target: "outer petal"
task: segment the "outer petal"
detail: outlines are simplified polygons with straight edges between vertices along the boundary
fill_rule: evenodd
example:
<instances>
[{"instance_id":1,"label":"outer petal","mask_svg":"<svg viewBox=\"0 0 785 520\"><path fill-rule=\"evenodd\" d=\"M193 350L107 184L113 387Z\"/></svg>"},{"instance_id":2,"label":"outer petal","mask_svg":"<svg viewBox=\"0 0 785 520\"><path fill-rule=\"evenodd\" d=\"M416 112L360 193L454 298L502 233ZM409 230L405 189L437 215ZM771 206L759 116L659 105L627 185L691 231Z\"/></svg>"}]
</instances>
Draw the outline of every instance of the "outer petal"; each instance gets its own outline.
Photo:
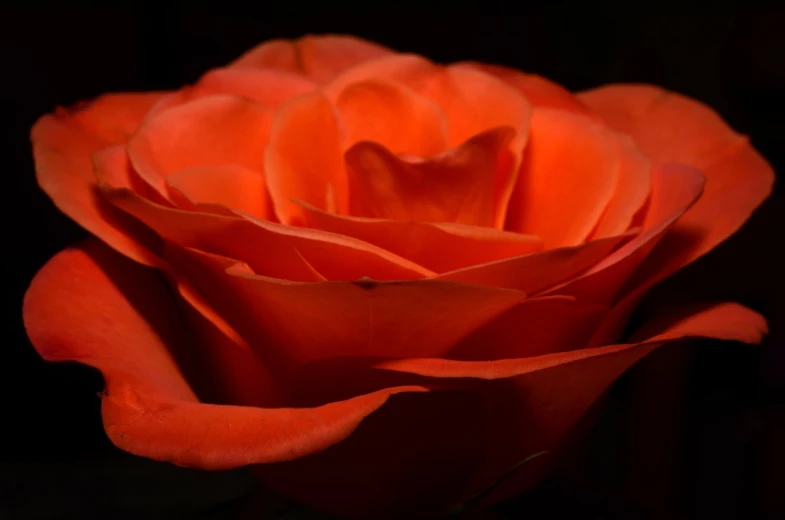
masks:
<instances>
[{"instance_id":1,"label":"outer petal","mask_svg":"<svg viewBox=\"0 0 785 520\"><path fill-rule=\"evenodd\" d=\"M612 198L618 175L619 155L612 135L603 126L584 117L560 110L538 108L532 117L530 142L527 147L521 173L511 199L507 220L507 229L537 235L543 238L547 248L578 245L587 238L596 225Z\"/></svg>"},{"instance_id":2,"label":"outer petal","mask_svg":"<svg viewBox=\"0 0 785 520\"><path fill-rule=\"evenodd\" d=\"M254 345L263 350L261 354L289 366L297 366L318 360L357 356L367 358L397 358L423 355L441 356L466 335L524 299L525 295L521 292L436 281L392 282L357 281L349 282L294 283L256 275L233 260L190 249L172 248L167 256L176 270L186 276L206 298Z\"/></svg>"},{"instance_id":3,"label":"outer petal","mask_svg":"<svg viewBox=\"0 0 785 520\"><path fill-rule=\"evenodd\" d=\"M542 242L538 237L496 230L492 228L445 223L411 222L345 216L324 212L303 203L307 211L305 218L306 224L310 227L356 238L383 248L438 273L445 272L512 257L528 254L542 250Z\"/></svg>"},{"instance_id":4,"label":"outer petal","mask_svg":"<svg viewBox=\"0 0 785 520\"><path fill-rule=\"evenodd\" d=\"M58 254L36 276L25 298L24 317L29 337L44 358L51 360L74 360L100 369L108 382L102 405L104 424L109 436L118 447L139 455L205 469L221 469L256 463L289 460L320 451L346 438L366 416L378 409L394 393L423 390L417 387L393 388L312 409L268 409L200 404L181 374L170 350L172 345L186 342L175 306L155 272L132 263L92 240Z\"/></svg>"},{"instance_id":5,"label":"outer petal","mask_svg":"<svg viewBox=\"0 0 785 520\"><path fill-rule=\"evenodd\" d=\"M490 485L521 460L543 449L553 450L582 413L625 369L660 343L688 335L706 335L757 342L765 325L757 314L727 303L681 320L667 330L636 345L617 345L590 351L582 350L523 359L482 362L438 360L401 360L379 363L374 371L342 375L353 381L363 378L392 384L408 382L443 388L430 393L400 396L364 422L350 439L317 455L283 465L268 465L259 469L266 483L305 502L339 514L377 518L402 518L440 510ZM550 460L545 455L521 467L486 500L492 503L518 493L534 482ZM738 327L720 332L709 323L729 317L729 311ZM303 378L302 385L320 384L318 380Z\"/></svg>"},{"instance_id":6,"label":"outer petal","mask_svg":"<svg viewBox=\"0 0 785 520\"><path fill-rule=\"evenodd\" d=\"M314 508L345 518L399 519L403 518L442 517L445 509L463 498L461 490L465 489L482 458L482 450L487 441L482 399L476 391L464 388L450 390L396 395L383 407L363 421L347 440L317 454L286 463L256 466L256 473L267 486ZM378 371L375 376L383 379L385 375L399 375ZM306 379L302 385L311 385Z\"/></svg>"},{"instance_id":7,"label":"outer petal","mask_svg":"<svg viewBox=\"0 0 785 520\"><path fill-rule=\"evenodd\" d=\"M147 92L145 93L123 93L102 95L94 100L78 105L71 110L66 111L85 131L101 140L107 145L124 143L138 128L152 106L170 93L164 92Z\"/></svg>"},{"instance_id":8,"label":"outer petal","mask_svg":"<svg viewBox=\"0 0 785 520\"><path fill-rule=\"evenodd\" d=\"M336 209L344 213L348 207L348 189L343 160L342 138L336 114L327 99L320 92L293 100L276 113L264 160L267 185L278 217L284 224L297 224L302 222L304 210L291 199L301 200L321 209Z\"/></svg>"},{"instance_id":9,"label":"outer petal","mask_svg":"<svg viewBox=\"0 0 785 520\"><path fill-rule=\"evenodd\" d=\"M407 160L397 156L378 144L366 142L358 143L345 153L350 194L349 213L354 216L405 221L443 222L490 227L495 224L495 209L499 203L498 186L507 182L515 170L515 161L507 147L514 138L514 133L510 127L502 127L479 134L451 152L427 159L414 158Z\"/></svg>"},{"instance_id":10,"label":"outer petal","mask_svg":"<svg viewBox=\"0 0 785 520\"><path fill-rule=\"evenodd\" d=\"M271 68L304 74L321 84L342 72L360 63L393 54L391 50L377 44L351 36L325 35L323 36L306 36L295 41L277 40L268 41L249 51L232 63L230 67L243 68Z\"/></svg>"},{"instance_id":11,"label":"outer petal","mask_svg":"<svg viewBox=\"0 0 785 520\"><path fill-rule=\"evenodd\" d=\"M279 407L285 404L284 381L260 360L244 339L197 293L189 283L180 276L169 275L181 299L180 303L194 342L194 350L189 357L201 366L200 376L204 384L194 388L202 400L211 403L263 407Z\"/></svg>"},{"instance_id":12,"label":"outer petal","mask_svg":"<svg viewBox=\"0 0 785 520\"><path fill-rule=\"evenodd\" d=\"M252 102L229 96L211 96L176 106L147 119L140 129L129 140L127 148L130 159L137 173L162 196L167 197L165 179L173 173L191 167L235 165L258 171L263 171L263 158L270 131L271 111Z\"/></svg>"},{"instance_id":13,"label":"outer petal","mask_svg":"<svg viewBox=\"0 0 785 520\"><path fill-rule=\"evenodd\" d=\"M115 94L104 96L92 102L68 111L62 109L53 115L44 116L36 123L31 132L37 179L40 186L52 199L58 208L86 229L120 252L137 261L149 265L156 265L160 262L149 250L143 237L144 232L137 223L108 204L97 195L91 155L102 148L123 142L136 128L151 105L164 94L153 93L149 94Z\"/></svg>"},{"instance_id":14,"label":"outer petal","mask_svg":"<svg viewBox=\"0 0 785 520\"><path fill-rule=\"evenodd\" d=\"M536 356L579 349L585 346L599 322L608 310L606 306L582 302L570 297L555 296L545 296L526 299L486 325L476 330L450 350L446 357L450 359L470 361L483 361Z\"/></svg>"},{"instance_id":15,"label":"outer petal","mask_svg":"<svg viewBox=\"0 0 785 520\"><path fill-rule=\"evenodd\" d=\"M694 260L710 250L738 229L762 201L770 194L774 179L772 168L750 145L747 139L733 131L713 110L699 102L655 87L640 85L611 85L582 93L579 98L604 118L609 126L632 137L644 153L656 161L681 163L698 169L707 177L706 189L700 200L678 221L673 230L654 251L637 276L641 282L650 278L660 279Z\"/></svg>"},{"instance_id":16,"label":"outer petal","mask_svg":"<svg viewBox=\"0 0 785 520\"><path fill-rule=\"evenodd\" d=\"M667 321L668 325L659 329L657 335L640 339L640 343L608 346L520 359L485 362L465 362L440 359L387 361L378 366L386 369L443 379L477 378L486 380L486 417L489 433L485 463L476 473L475 490L483 489L496 480L516 463L539 451L556 449L564 435L606 388L634 363L662 343L690 337L710 337L718 339L758 343L766 331L765 320L756 313L734 303L723 303L679 313ZM488 502L502 500L519 493L533 482L542 467L540 462L524 466L499 486L488 498Z\"/></svg>"}]
</instances>

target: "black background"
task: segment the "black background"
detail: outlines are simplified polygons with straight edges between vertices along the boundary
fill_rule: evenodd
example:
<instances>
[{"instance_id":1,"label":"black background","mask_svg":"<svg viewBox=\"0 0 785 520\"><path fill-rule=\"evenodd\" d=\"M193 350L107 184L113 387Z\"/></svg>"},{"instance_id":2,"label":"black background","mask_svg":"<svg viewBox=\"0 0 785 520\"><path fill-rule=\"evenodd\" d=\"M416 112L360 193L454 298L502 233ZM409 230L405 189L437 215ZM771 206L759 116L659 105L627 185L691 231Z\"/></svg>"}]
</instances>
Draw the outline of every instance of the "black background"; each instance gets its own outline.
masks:
<instances>
[{"instance_id":1,"label":"black background","mask_svg":"<svg viewBox=\"0 0 785 520\"><path fill-rule=\"evenodd\" d=\"M203 473L145 461L121 453L110 444L101 427L98 394L103 384L99 373L79 365L43 363L28 342L21 323L21 301L28 282L50 256L87 234L57 211L35 184L28 133L37 116L108 91L172 89L193 81L207 69L224 64L262 40L313 33L350 33L443 62L469 59L504 64L545 75L575 91L611 82L653 82L713 105L734 128L747 135L778 172L785 170L785 7L714 2L709 10L689 14L649 3L576 11L563 2L544 2L535 9L503 2L477 2L472 11L450 2L421 2L418 10L365 17L331 2L332 11L313 12L303 1L230 16L210 14L199 4L166 7L144 2L113 11L83 8L0 11L0 130L3 134L0 170L2 175L4 332L0 368L0 518L86 518L99 514L109 518L233 518L250 486L243 472ZM600 408L599 419L566 468L527 495L499 510L501 517L553 518L572 513L591 518L785 518L785 376L784 193L781 185L738 235L658 289L654 297L737 300L767 315L772 332L761 347L714 342L662 349L631 370L616 384Z\"/></svg>"}]
</instances>

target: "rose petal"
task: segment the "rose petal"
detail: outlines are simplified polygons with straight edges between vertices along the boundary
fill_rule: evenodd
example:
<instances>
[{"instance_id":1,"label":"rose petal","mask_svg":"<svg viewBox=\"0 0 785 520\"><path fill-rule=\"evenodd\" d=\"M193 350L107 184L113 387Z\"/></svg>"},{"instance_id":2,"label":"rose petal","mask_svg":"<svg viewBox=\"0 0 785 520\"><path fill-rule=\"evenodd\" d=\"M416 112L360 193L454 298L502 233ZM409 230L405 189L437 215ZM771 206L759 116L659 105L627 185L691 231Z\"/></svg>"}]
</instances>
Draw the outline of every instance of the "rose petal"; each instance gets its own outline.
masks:
<instances>
[{"instance_id":1,"label":"rose petal","mask_svg":"<svg viewBox=\"0 0 785 520\"><path fill-rule=\"evenodd\" d=\"M697 170L679 165L655 165L652 174L652 184L649 208L643 224L643 232L577 278L551 290L552 293L571 295L583 301L591 301L608 305L614 302L621 289L655 246L693 204L700 199L705 182L703 177Z\"/></svg>"},{"instance_id":2,"label":"rose petal","mask_svg":"<svg viewBox=\"0 0 785 520\"><path fill-rule=\"evenodd\" d=\"M388 81L399 83L417 92L423 92L439 71L440 67L420 56L412 54L394 54L376 59L367 61L347 69L324 86L322 91L332 102L336 102L340 93L351 84L377 80Z\"/></svg>"},{"instance_id":3,"label":"rose petal","mask_svg":"<svg viewBox=\"0 0 785 520\"><path fill-rule=\"evenodd\" d=\"M478 134L499 126L508 126L517 131L510 145L513 161L516 165L527 140L531 107L526 98L500 80L473 68L459 64L451 67L440 67L419 56L414 55L398 54L363 63L344 72L325 87L325 94L331 99L335 100L342 90L353 83L378 79L398 82L437 103L446 115L449 126L449 145L455 147ZM512 174L497 180L496 190L495 227L501 228L518 171L516 167Z\"/></svg>"},{"instance_id":4,"label":"rose petal","mask_svg":"<svg viewBox=\"0 0 785 520\"><path fill-rule=\"evenodd\" d=\"M307 502L324 505L345 514L340 508L340 499L347 500L347 494L358 489L368 490L369 498L355 505L367 516L379 516L378 511L400 510L409 507L413 498L423 512L422 502L428 502L434 489L442 504L451 499L453 503L487 487L518 463L542 450L557 450L566 433L589 406L626 368L661 343L686 336L710 335L730 339L759 340L765 325L759 315L739 307L734 319L738 327L718 334L711 324L712 319L728 317L727 309L714 306L684 320L666 333L634 345L614 345L587 353L583 350L531 358L488 362L467 362L432 359L386 361L375 365L382 368L366 373L360 371L343 377L354 381L363 378L386 381L388 385L412 380L429 387L440 385L443 391L401 397L397 402L403 406L394 415L392 406L373 416L376 428L363 431L362 426L350 440L315 457L302 459L291 466L265 467L263 473L266 482ZM486 504L494 503L519 493L534 483L547 467L550 457L545 454L521 467L482 501ZM386 459L372 470L362 464L368 457L377 462L363 447L406 446L406 450L386 450L400 456L407 453L406 463L392 464ZM446 421L449 428L411 411L419 409L418 404L431 407L432 413L441 414L443 410L462 410L467 422ZM384 492L374 493L356 476L374 474L378 471L395 484L394 500ZM423 466L416 457L408 458L410 446L417 447L416 455L427 458L428 475L434 482L424 497L413 492L423 487L416 473ZM438 450L444 464L451 462L443 471L431 474L432 450ZM468 402L465 394L483 398L481 402ZM469 474L474 479L468 482L456 477ZM419 444L423 437L432 448ZM473 427L478 424L483 425L480 433ZM428 425L426 435L419 426ZM438 405L429 398L441 398ZM405 432L414 432L413 438L408 437Z\"/></svg>"},{"instance_id":5,"label":"rose petal","mask_svg":"<svg viewBox=\"0 0 785 520\"><path fill-rule=\"evenodd\" d=\"M182 322L156 271L136 265L112 251L96 239L89 239L58 254L36 275L25 297L23 312L26 330L32 342L43 358L52 361L75 360L106 370L111 384L115 378L136 385L139 391L161 393L182 401L197 401L187 382L174 355L186 344L180 330ZM111 354L121 354L120 359Z\"/></svg>"},{"instance_id":6,"label":"rose petal","mask_svg":"<svg viewBox=\"0 0 785 520\"><path fill-rule=\"evenodd\" d=\"M210 94L226 94L245 98L266 107L276 109L289 100L298 96L311 92L317 88L317 84L306 78L296 75L273 70L263 70L239 68L218 68L210 71L203 76L196 85L200 97Z\"/></svg>"},{"instance_id":7,"label":"rose petal","mask_svg":"<svg viewBox=\"0 0 785 520\"><path fill-rule=\"evenodd\" d=\"M173 107L147 119L129 141L127 146L130 160L138 174L160 194L166 198L165 179L172 173L192 167L235 165L258 171L263 171L264 152L270 131L271 111L259 105L239 98L221 95L202 98Z\"/></svg>"},{"instance_id":8,"label":"rose petal","mask_svg":"<svg viewBox=\"0 0 785 520\"><path fill-rule=\"evenodd\" d=\"M528 140L530 120L532 116L532 107L526 98L497 78L469 67L454 65L440 70L426 85L422 93L437 103L443 110L448 121L450 145L457 146L476 135L497 127L510 127L515 130L515 134L509 145L513 167L512 173L496 178L494 226L501 229L504 224L508 206L517 178L523 150Z\"/></svg>"},{"instance_id":9,"label":"rose petal","mask_svg":"<svg viewBox=\"0 0 785 520\"><path fill-rule=\"evenodd\" d=\"M203 372L207 381L204 390L199 392L199 396L207 396L207 401L213 403L260 407L279 407L286 403L281 388L283 384L257 356L244 339L180 276L170 275L182 301L181 307L195 341L193 357L205 368Z\"/></svg>"},{"instance_id":10,"label":"rose petal","mask_svg":"<svg viewBox=\"0 0 785 520\"><path fill-rule=\"evenodd\" d=\"M633 235L627 234L598 240L577 246L558 248L456 270L438 275L437 279L488 286L502 287L524 291L528 294L539 292L565 280L569 279L590 268L609 255L611 251Z\"/></svg>"},{"instance_id":11,"label":"rose petal","mask_svg":"<svg viewBox=\"0 0 785 520\"><path fill-rule=\"evenodd\" d=\"M393 358L419 356L426 352L434 356L443 355L464 336L507 310L525 297L524 293L494 288L485 288L439 281L395 282L388 283L363 280L351 282L295 283L256 275L233 260L191 249L172 248L166 257L237 329L255 347L293 367L318 360L352 356Z\"/></svg>"},{"instance_id":12,"label":"rose petal","mask_svg":"<svg viewBox=\"0 0 785 520\"><path fill-rule=\"evenodd\" d=\"M711 109L698 101L654 87L642 85L611 85L579 94L579 99L603 117L609 126L632 137L642 151L654 161L680 163L699 169L706 177L706 188L702 197L675 225L673 230L653 252L637 276L641 283L648 279L660 279L700 257L737 230L764 199L770 194L774 179L772 168L752 147L746 138L736 133ZM686 233L692 237L688 244L680 240L677 248L675 241Z\"/></svg>"},{"instance_id":13,"label":"rose petal","mask_svg":"<svg viewBox=\"0 0 785 520\"><path fill-rule=\"evenodd\" d=\"M462 65L478 69L503 81L523 94L534 107L552 108L572 112L589 117L594 117L593 113L570 92L564 87L537 74L525 73L510 67L472 62L463 62Z\"/></svg>"},{"instance_id":14,"label":"rose petal","mask_svg":"<svg viewBox=\"0 0 785 520\"><path fill-rule=\"evenodd\" d=\"M481 71L461 65L439 68L422 89L422 94L436 102L443 110L448 120L450 144L454 147L476 135L500 126L508 126L514 129L518 138L515 144L522 149L526 142L532 110L530 103L515 90L496 78Z\"/></svg>"},{"instance_id":15,"label":"rose petal","mask_svg":"<svg viewBox=\"0 0 785 520\"><path fill-rule=\"evenodd\" d=\"M45 116L37 121L31 132L31 136L38 183L60 210L86 229L126 256L146 265L159 265L160 261L149 251L143 231L139 225L104 201L96 192L91 155L100 149L124 142L128 134L142 119L148 109L162 94L114 94L102 97L79 108Z\"/></svg>"},{"instance_id":16,"label":"rose petal","mask_svg":"<svg viewBox=\"0 0 785 520\"><path fill-rule=\"evenodd\" d=\"M376 43L350 36L326 35L324 36L306 36L295 41L281 40L274 40L266 42L252 49L233 62L229 67L242 68L269 68L304 74L322 84L345 70L363 62L389 55L394 52Z\"/></svg>"},{"instance_id":17,"label":"rose petal","mask_svg":"<svg viewBox=\"0 0 785 520\"><path fill-rule=\"evenodd\" d=\"M475 484L468 489L481 490L497 480L516 463L537 452L556 449L564 435L607 387L635 362L663 343L688 337L711 337L725 340L759 342L766 329L765 321L760 315L739 305L726 303L705 307L695 314L684 314L658 335L642 339L640 343L608 346L551 354L529 358L485 362L438 359L398 360L376 364L381 369L456 381L468 378L485 380L485 421L489 429L485 464L475 472ZM519 493L534 482L532 476L542 469L535 463L521 468L507 479L486 498L486 503L494 503Z\"/></svg>"},{"instance_id":18,"label":"rose petal","mask_svg":"<svg viewBox=\"0 0 785 520\"><path fill-rule=\"evenodd\" d=\"M84 104L76 106L74 110L67 111L73 118L85 131L101 140L107 145L111 145L124 143L138 128L146 114L156 103L169 94L168 92L145 92L142 93L106 94Z\"/></svg>"},{"instance_id":19,"label":"rose petal","mask_svg":"<svg viewBox=\"0 0 785 520\"><path fill-rule=\"evenodd\" d=\"M469 361L482 361L529 357L578 349L584 347L601 319L608 310L606 306L582 302L570 297L553 296L526 299L486 325L476 330L450 350L446 357L450 359Z\"/></svg>"},{"instance_id":20,"label":"rose petal","mask_svg":"<svg viewBox=\"0 0 785 520\"><path fill-rule=\"evenodd\" d=\"M380 280L415 279L433 275L430 271L370 244L351 238L320 231L292 227L256 219L249 215L244 218L172 209L151 202L128 190L103 186L102 191L111 202L145 224L162 238L187 247L193 247L233 258L248 263L254 271L271 277L299 281L318 281L314 274L314 269L333 280L351 280L368 277Z\"/></svg>"},{"instance_id":21,"label":"rose petal","mask_svg":"<svg viewBox=\"0 0 785 520\"><path fill-rule=\"evenodd\" d=\"M268 188L273 201L275 211L282 224L301 224L304 210L291 199L299 199L321 209L328 209L334 204L340 212L345 212L348 206L348 189L342 154L342 140L336 116L331 105L321 93L315 93L292 100L277 112L273 124L269 144L265 153L265 170Z\"/></svg>"},{"instance_id":22,"label":"rose petal","mask_svg":"<svg viewBox=\"0 0 785 520\"><path fill-rule=\"evenodd\" d=\"M255 467L255 475L263 482L283 495L339 518L419 518L428 513L428 517L443 517L447 507L465 498L466 487L482 457L487 435L481 397L469 388L456 390L401 394L394 397L383 407L363 421L348 439L320 453L283 464L272 464Z\"/></svg>"},{"instance_id":23,"label":"rose petal","mask_svg":"<svg viewBox=\"0 0 785 520\"><path fill-rule=\"evenodd\" d=\"M508 145L515 135L511 128L503 127L480 134L456 149L442 155L426 159L408 160L393 155L390 151L374 143L364 142L354 145L345 155L350 190L349 213L354 216L405 221L446 222L482 226L493 226L495 205L497 201L496 187L511 175L515 163L508 151Z\"/></svg>"},{"instance_id":24,"label":"rose petal","mask_svg":"<svg viewBox=\"0 0 785 520\"><path fill-rule=\"evenodd\" d=\"M266 41L255 47L247 51L242 55L231 63L228 67L237 68L251 68L279 70L294 73L302 73L298 63L298 58L296 47L292 41L283 39L274 39Z\"/></svg>"},{"instance_id":25,"label":"rose petal","mask_svg":"<svg viewBox=\"0 0 785 520\"><path fill-rule=\"evenodd\" d=\"M318 85L307 78L289 72L266 69L238 68L219 68L207 71L194 86L186 86L175 92L166 96L154 105L148 113L147 118L152 118L169 109L197 99L217 95L228 95L242 98L270 109L277 109L288 100L316 89Z\"/></svg>"},{"instance_id":26,"label":"rose petal","mask_svg":"<svg viewBox=\"0 0 785 520\"><path fill-rule=\"evenodd\" d=\"M193 204L220 204L252 215L261 218L270 218L272 213L268 200L263 173L240 166L230 165L200 166L188 168L169 175L166 180L167 187L176 190L185 197Z\"/></svg>"},{"instance_id":27,"label":"rose petal","mask_svg":"<svg viewBox=\"0 0 785 520\"><path fill-rule=\"evenodd\" d=\"M542 249L542 241L537 237L495 230L491 228L442 223L408 222L345 216L324 212L302 202L306 211L305 218L306 226L356 238L376 245L438 273L445 272L511 257L533 253Z\"/></svg>"},{"instance_id":28,"label":"rose petal","mask_svg":"<svg viewBox=\"0 0 785 520\"><path fill-rule=\"evenodd\" d=\"M629 229L635 216L645 204L650 192L652 163L637 148L631 139L621 136L617 136L616 141L619 153L619 167L613 197L592 234L593 239L617 235Z\"/></svg>"},{"instance_id":29,"label":"rose petal","mask_svg":"<svg viewBox=\"0 0 785 520\"><path fill-rule=\"evenodd\" d=\"M546 248L578 245L586 239L597 224L613 195L618 172L619 156L611 133L601 125L581 116L560 110L539 108L534 111L531 123L531 133L519 179L512 196L507 217L507 229L539 235L545 242Z\"/></svg>"},{"instance_id":30,"label":"rose petal","mask_svg":"<svg viewBox=\"0 0 785 520\"><path fill-rule=\"evenodd\" d=\"M387 81L375 80L368 80L352 84L343 89L335 102L342 123L346 145L350 146L360 141L371 141L381 144L393 153L423 156L431 156L445 151L448 147L447 137L448 129L446 120L438 105L401 85Z\"/></svg>"},{"instance_id":31,"label":"rose petal","mask_svg":"<svg viewBox=\"0 0 785 520\"><path fill-rule=\"evenodd\" d=\"M382 406L391 394L424 391L418 387L396 387L311 409L271 409L203 404L198 402L171 356L171 344L185 342L177 309L156 273L126 260L93 239L58 254L38 273L26 295L24 309L25 325L31 340L43 357L49 360L70 360L90 365L102 371L108 384L101 403L104 425L111 440L120 448L138 455L204 469L226 469L249 464L289 460L320 451L346 438L364 418Z\"/></svg>"},{"instance_id":32,"label":"rose petal","mask_svg":"<svg viewBox=\"0 0 785 520\"><path fill-rule=\"evenodd\" d=\"M407 279L431 276L433 272L377 247L355 239L320 231L297 228L255 218L247 214L193 211L185 211L157 204L124 187L118 188L108 184L107 180L123 175L114 171L101 169L127 167L127 162L114 162L97 165L97 175L102 179L101 192L113 205L132 215L153 231L161 238L188 247L195 247L234 258L248 263L256 272L285 279L304 281L320 281L322 276L315 276L315 270L332 279L357 279L368 275L377 279Z\"/></svg>"}]
</instances>

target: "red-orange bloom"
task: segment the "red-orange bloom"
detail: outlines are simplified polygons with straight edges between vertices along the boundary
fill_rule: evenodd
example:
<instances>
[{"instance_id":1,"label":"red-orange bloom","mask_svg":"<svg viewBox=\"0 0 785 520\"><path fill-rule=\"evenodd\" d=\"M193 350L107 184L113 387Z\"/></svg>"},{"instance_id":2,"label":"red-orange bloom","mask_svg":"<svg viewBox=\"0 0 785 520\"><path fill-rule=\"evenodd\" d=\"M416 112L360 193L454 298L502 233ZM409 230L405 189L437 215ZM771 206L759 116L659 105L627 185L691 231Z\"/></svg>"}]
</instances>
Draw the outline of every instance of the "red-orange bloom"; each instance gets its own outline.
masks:
<instances>
[{"instance_id":1,"label":"red-orange bloom","mask_svg":"<svg viewBox=\"0 0 785 520\"><path fill-rule=\"evenodd\" d=\"M501 67L466 62L445 66L350 37L326 36L264 43L224 68L209 71L196 84L175 92L105 95L92 102L42 117L32 131L38 182L58 207L96 236L57 255L35 277L25 299L24 318L31 341L46 360L77 360L100 369L107 380L102 411L107 434L118 447L138 455L209 470L252 465L266 484L316 508L357 517L441 510L490 485L519 461L540 450L553 450L586 409L628 367L662 343L698 336L757 343L766 330L763 318L732 302L676 310L625 340L619 332L644 293L655 283L698 258L736 231L771 191L774 174L766 161L710 108L678 94L647 85L610 85L575 95L542 77ZM509 497L531 484L548 460L544 458L522 468L495 490L489 502Z\"/></svg>"}]
</instances>

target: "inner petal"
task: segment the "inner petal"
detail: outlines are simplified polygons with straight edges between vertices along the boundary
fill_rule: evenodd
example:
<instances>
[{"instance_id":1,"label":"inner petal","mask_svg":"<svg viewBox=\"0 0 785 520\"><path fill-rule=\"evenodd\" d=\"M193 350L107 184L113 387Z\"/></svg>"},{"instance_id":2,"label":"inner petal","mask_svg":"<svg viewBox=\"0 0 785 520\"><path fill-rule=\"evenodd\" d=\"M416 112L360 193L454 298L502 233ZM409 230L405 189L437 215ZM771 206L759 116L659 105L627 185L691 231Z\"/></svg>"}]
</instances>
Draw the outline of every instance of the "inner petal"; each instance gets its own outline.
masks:
<instances>
[{"instance_id":1,"label":"inner petal","mask_svg":"<svg viewBox=\"0 0 785 520\"><path fill-rule=\"evenodd\" d=\"M342 151L342 137L338 119L333 106L319 91L293 99L278 111L273 121L269 143L264 154L264 167L267 187L273 202L276 215L283 224L298 224L302 222L302 208L294 203L293 199L302 200L317 207L328 209L334 207L344 213L346 209L346 185Z\"/></svg>"},{"instance_id":2,"label":"inner petal","mask_svg":"<svg viewBox=\"0 0 785 520\"><path fill-rule=\"evenodd\" d=\"M220 204L230 208L244 212L260 218L272 218L271 211L264 180L264 176L262 172L234 165L221 165L217 166L198 166L176 172L167 178L167 185L170 190L175 190L192 204Z\"/></svg>"},{"instance_id":3,"label":"inner petal","mask_svg":"<svg viewBox=\"0 0 785 520\"><path fill-rule=\"evenodd\" d=\"M507 229L541 236L547 248L578 245L585 241L603 214L614 193L619 165L618 151L610 131L590 119L558 109L537 108L532 118L531 132L519 178L512 197L507 217Z\"/></svg>"},{"instance_id":4,"label":"inner petal","mask_svg":"<svg viewBox=\"0 0 785 520\"><path fill-rule=\"evenodd\" d=\"M497 195L497 186L504 184L498 180L508 178L514 170L514 158L508 147L517 133L510 127L500 127L479 134L455 149L440 155L427 158L414 158L398 156L377 143L361 142L349 149L345 155L349 185L349 208L352 216L388 219L400 221L445 222L492 227L495 219L494 211Z\"/></svg>"},{"instance_id":5,"label":"inner petal","mask_svg":"<svg viewBox=\"0 0 785 520\"><path fill-rule=\"evenodd\" d=\"M409 222L346 216L325 212L306 204L302 203L306 210L305 219L307 225L314 228L356 238L383 248L400 256L439 273L536 252L542 250L542 241L537 237L502 231L490 228L447 223Z\"/></svg>"},{"instance_id":6,"label":"inner petal","mask_svg":"<svg viewBox=\"0 0 785 520\"><path fill-rule=\"evenodd\" d=\"M438 105L403 86L389 81L368 80L347 86L336 99L336 107L343 125L345 141L349 145L362 141L373 141L383 145L393 153L423 156L434 155L448 150L446 119Z\"/></svg>"},{"instance_id":7,"label":"inner petal","mask_svg":"<svg viewBox=\"0 0 785 520\"><path fill-rule=\"evenodd\" d=\"M259 171L263 169L264 150L268 140L272 111L255 103L231 96L217 95L199 99L168 109L145 121L135 134L129 139L127 147L130 160L138 174L166 199L167 195L165 179L173 173L190 167L232 164Z\"/></svg>"},{"instance_id":8,"label":"inner petal","mask_svg":"<svg viewBox=\"0 0 785 520\"><path fill-rule=\"evenodd\" d=\"M516 134L521 148L526 141L532 109L528 100L518 92L493 76L467 66L455 65L450 67L436 68L428 81L420 85L421 93L436 102L446 114L450 128L450 144L455 147L477 134L500 126L509 126L516 130Z\"/></svg>"}]
</instances>

